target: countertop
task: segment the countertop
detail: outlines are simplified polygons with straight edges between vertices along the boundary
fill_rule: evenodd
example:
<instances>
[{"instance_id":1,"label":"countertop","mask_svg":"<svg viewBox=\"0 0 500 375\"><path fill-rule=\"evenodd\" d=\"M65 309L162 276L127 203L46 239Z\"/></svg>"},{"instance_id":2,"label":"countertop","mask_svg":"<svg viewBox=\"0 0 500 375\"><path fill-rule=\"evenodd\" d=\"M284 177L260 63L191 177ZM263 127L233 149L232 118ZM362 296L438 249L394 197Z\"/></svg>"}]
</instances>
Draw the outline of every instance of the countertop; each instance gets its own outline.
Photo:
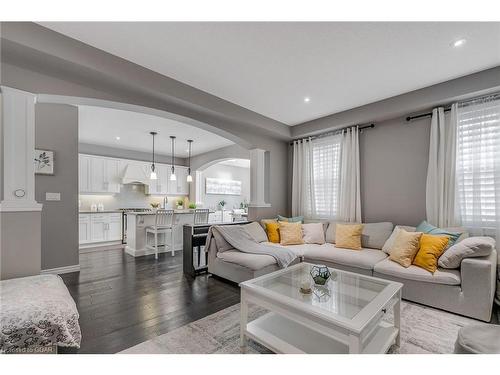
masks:
<instances>
[{"instance_id":1,"label":"countertop","mask_svg":"<svg viewBox=\"0 0 500 375\"><path fill-rule=\"evenodd\" d=\"M136 216L145 215L155 215L155 212L151 211L147 211L145 212L126 212L127 215L138 215ZM186 210L174 210L174 214L194 214L194 210L190 209ZM208 213L213 213L216 211L211 211Z\"/></svg>"}]
</instances>

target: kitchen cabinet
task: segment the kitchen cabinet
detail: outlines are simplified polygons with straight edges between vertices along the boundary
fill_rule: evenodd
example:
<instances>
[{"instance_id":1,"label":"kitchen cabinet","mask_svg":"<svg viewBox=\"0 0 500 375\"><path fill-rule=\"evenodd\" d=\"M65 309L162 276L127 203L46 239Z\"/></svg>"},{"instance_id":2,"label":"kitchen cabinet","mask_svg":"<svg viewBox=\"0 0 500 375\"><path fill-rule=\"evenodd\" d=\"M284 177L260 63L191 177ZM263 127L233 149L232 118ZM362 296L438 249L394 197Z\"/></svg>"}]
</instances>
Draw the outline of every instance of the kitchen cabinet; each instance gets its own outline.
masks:
<instances>
[{"instance_id":1,"label":"kitchen cabinet","mask_svg":"<svg viewBox=\"0 0 500 375\"><path fill-rule=\"evenodd\" d=\"M90 213L88 214L79 214L79 243L86 245L94 243L118 241L121 241L122 237L122 213Z\"/></svg>"},{"instance_id":2,"label":"kitchen cabinet","mask_svg":"<svg viewBox=\"0 0 500 375\"><path fill-rule=\"evenodd\" d=\"M79 215L79 244L83 244L91 242L91 230L90 215L88 214L83 214Z\"/></svg>"},{"instance_id":3,"label":"kitchen cabinet","mask_svg":"<svg viewBox=\"0 0 500 375\"><path fill-rule=\"evenodd\" d=\"M90 162L91 158L87 156L83 155L79 155L79 191L80 193L85 192L89 192L91 191L90 182Z\"/></svg>"},{"instance_id":4,"label":"kitchen cabinet","mask_svg":"<svg viewBox=\"0 0 500 375\"><path fill-rule=\"evenodd\" d=\"M169 181L169 194L174 195L189 195L189 186L187 182L187 167L176 166L175 169L176 181ZM170 173L169 176L170 178Z\"/></svg>"},{"instance_id":5,"label":"kitchen cabinet","mask_svg":"<svg viewBox=\"0 0 500 375\"><path fill-rule=\"evenodd\" d=\"M120 178L121 174L120 162L118 159L108 158L98 156L84 155L79 155L79 193L119 193L121 184Z\"/></svg>"}]
</instances>

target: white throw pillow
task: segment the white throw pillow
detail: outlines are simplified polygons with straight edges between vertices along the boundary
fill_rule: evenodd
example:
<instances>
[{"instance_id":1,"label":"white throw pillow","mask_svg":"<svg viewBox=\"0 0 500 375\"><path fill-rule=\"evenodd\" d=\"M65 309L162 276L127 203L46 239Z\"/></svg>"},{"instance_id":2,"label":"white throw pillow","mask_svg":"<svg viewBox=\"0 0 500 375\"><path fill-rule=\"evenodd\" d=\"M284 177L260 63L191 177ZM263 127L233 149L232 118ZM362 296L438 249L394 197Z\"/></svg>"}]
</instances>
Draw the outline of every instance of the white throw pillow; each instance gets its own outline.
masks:
<instances>
[{"instance_id":1,"label":"white throw pillow","mask_svg":"<svg viewBox=\"0 0 500 375\"><path fill-rule=\"evenodd\" d=\"M305 243L312 244L325 244L325 236L323 223L309 223L307 224L302 224L303 240Z\"/></svg>"},{"instance_id":2,"label":"white throw pillow","mask_svg":"<svg viewBox=\"0 0 500 375\"><path fill-rule=\"evenodd\" d=\"M464 258L487 256L491 254L492 250L495 246L495 240L490 237L469 237L453 245L442 254L438 261L438 265L443 268L452 269L460 268L461 262Z\"/></svg>"},{"instance_id":3,"label":"white throw pillow","mask_svg":"<svg viewBox=\"0 0 500 375\"><path fill-rule=\"evenodd\" d=\"M242 225L242 226L253 239L258 242L267 242L268 238L266 232L258 222L253 222L248 224Z\"/></svg>"},{"instance_id":4,"label":"white throw pillow","mask_svg":"<svg viewBox=\"0 0 500 375\"><path fill-rule=\"evenodd\" d=\"M408 232L415 232L416 228L417 227L406 226L396 225L391 235L387 240L383 246L381 250L390 255L392 247L393 247L394 241L400 229L403 229Z\"/></svg>"}]
</instances>

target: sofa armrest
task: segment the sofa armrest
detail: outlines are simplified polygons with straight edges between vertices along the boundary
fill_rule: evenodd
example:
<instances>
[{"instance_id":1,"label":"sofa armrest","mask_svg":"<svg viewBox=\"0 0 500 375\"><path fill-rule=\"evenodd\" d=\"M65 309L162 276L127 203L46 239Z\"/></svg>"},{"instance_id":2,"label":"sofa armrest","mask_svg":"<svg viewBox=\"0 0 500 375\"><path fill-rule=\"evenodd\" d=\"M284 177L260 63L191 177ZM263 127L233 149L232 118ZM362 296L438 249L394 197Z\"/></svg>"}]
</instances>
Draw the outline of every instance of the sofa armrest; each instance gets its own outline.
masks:
<instances>
[{"instance_id":1,"label":"sofa armrest","mask_svg":"<svg viewBox=\"0 0 500 375\"><path fill-rule=\"evenodd\" d=\"M463 259L461 265L461 281L463 294L468 298L472 298L478 301L487 301L492 307L496 286L496 278L497 256L496 250L493 250L491 254L485 257L469 258Z\"/></svg>"}]
</instances>

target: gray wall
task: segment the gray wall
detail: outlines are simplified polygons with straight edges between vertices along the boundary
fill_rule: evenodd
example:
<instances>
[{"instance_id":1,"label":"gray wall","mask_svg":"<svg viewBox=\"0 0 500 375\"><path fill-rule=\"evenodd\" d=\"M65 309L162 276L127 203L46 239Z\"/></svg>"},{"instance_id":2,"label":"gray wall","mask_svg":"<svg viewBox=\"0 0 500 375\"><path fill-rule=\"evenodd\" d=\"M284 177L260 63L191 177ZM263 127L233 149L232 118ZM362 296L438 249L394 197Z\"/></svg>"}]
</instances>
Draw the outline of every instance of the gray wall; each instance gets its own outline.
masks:
<instances>
[{"instance_id":1,"label":"gray wall","mask_svg":"<svg viewBox=\"0 0 500 375\"><path fill-rule=\"evenodd\" d=\"M240 167L224 165L218 163L209 167L203 171L202 176L203 180L198 183L202 183L202 191L201 202L203 202L205 208L219 209L218 203L223 200L226 202L225 209L240 208L240 203L246 201L248 204L250 200L250 169ZM206 194L206 178L216 178L228 180L236 180L242 182L242 195L228 195Z\"/></svg>"},{"instance_id":2,"label":"gray wall","mask_svg":"<svg viewBox=\"0 0 500 375\"><path fill-rule=\"evenodd\" d=\"M0 212L0 280L21 277L37 275L40 273L41 265L41 256L40 245L41 231L40 226L41 216L40 212ZM29 233L26 232L26 228L30 229Z\"/></svg>"},{"instance_id":3,"label":"gray wall","mask_svg":"<svg viewBox=\"0 0 500 375\"><path fill-rule=\"evenodd\" d=\"M78 243L78 113L77 107L55 104L37 104L35 112L35 148L51 150L55 152L54 175L35 175L35 198L38 202L43 203L41 236L42 240L42 269L49 269L79 264ZM45 201L45 192L61 193L61 201Z\"/></svg>"},{"instance_id":4,"label":"gray wall","mask_svg":"<svg viewBox=\"0 0 500 375\"><path fill-rule=\"evenodd\" d=\"M409 225L416 225L426 217L425 209L426 181L430 127L430 119L423 119L407 123L403 117L378 123L375 128L363 131L360 137L361 198L363 222L391 221L396 224Z\"/></svg>"}]
</instances>

